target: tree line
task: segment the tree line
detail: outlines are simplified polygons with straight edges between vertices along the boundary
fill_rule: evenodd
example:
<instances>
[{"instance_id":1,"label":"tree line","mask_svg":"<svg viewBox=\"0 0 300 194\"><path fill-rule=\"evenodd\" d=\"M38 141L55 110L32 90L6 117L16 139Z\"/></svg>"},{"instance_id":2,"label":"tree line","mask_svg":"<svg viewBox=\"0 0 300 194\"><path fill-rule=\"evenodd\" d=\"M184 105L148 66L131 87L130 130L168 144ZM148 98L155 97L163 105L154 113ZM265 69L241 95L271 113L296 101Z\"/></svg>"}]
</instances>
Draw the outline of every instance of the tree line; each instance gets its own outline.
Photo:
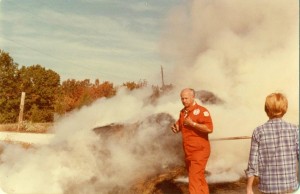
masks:
<instances>
[{"instance_id":1,"label":"tree line","mask_svg":"<svg viewBox=\"0 0 300 194\"><path fill-rule=\"evenodd\" d=\"M101 97L110 98L116 94L117 88L114 84L108 81L100 82L97 78L94 83L91 83L89 79L81 80L69 79L61 82L59 74L52 70L44 68L42 65L38 64L30 66L19 66L8 53L0 49L0 123L15 123L18 119L20 108L21 93L24 92L26 93L24 109L23 120L31 122L53 122L55 115L59 116L78 108L90 104ZM122 85L130 90L141 88L147 86L147 82L145 81L133 82L127 82ZM158 91L157 86L154 91Z\"/></svg>"}]
</instances>

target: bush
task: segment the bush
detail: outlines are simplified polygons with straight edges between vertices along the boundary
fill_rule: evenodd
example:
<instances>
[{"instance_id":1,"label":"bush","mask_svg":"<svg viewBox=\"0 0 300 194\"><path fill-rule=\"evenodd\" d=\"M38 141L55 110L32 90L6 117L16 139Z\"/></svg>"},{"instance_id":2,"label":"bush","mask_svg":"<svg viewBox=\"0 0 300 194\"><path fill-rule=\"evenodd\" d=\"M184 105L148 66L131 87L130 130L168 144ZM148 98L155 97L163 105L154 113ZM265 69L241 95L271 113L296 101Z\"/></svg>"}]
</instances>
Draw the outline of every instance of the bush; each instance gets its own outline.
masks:
<instances>
[{"instance_id":1,"label":"bush","mask_svg":"<svg viewBox=\"0 0 300 194\"><path fill-rule=\"evenodd\" d=\"M37 105L33 105L29 112L29 116L28 120L35 123L46 122L52 122L53 120L53 112L52 110L40 109L39 109Z\"/></svg>"}]
</instances>

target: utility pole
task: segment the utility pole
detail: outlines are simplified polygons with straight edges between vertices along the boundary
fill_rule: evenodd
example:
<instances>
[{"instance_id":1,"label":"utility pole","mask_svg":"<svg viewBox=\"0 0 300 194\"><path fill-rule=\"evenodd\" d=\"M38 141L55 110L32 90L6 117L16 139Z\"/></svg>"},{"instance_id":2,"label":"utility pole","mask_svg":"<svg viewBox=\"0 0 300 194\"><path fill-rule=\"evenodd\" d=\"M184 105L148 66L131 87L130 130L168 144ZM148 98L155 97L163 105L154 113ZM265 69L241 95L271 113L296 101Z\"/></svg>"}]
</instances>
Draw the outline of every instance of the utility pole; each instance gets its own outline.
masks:
<instances>
[{"instance_id":1,"label":"utility pole","mask_svg":"<svg viewBox=\"0 0 300 194\"><path fill-rule=\"evenodd\" d=\"M22 92L21 96L20 109L19 115L18 126L18 131L22 125L23 121L23 116L24 108L25 96L25 92Z\"/></svg>"},{"instance_id":2,"label":"utility pole","mask_svg":"<svg viewBox=\"0 0 300 194\"><path fill-rule=\"evenodd\" d=\"M163 67L161 65L161 69L162 83L162 89L166 88L165 87L164 80L163 70Z\"/></svg>"}]
</instances>

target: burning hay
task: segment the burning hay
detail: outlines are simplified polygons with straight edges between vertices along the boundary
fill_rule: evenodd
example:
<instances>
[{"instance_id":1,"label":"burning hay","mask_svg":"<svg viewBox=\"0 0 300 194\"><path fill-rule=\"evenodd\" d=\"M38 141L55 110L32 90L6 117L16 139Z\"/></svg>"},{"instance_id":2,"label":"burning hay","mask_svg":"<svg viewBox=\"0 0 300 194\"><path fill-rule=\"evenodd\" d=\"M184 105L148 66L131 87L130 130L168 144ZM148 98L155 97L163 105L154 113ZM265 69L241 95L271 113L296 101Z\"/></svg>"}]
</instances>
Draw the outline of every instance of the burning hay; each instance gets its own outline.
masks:
<instances>
[{"instance_id":1,"label":"burning hay","mask_svg":"<svg viewBox=\"0 0 300 194\"><path fill-rule=\"evenodd\" d=\"M138 180L136 184L132 187L131 191L134 193L145 194L161 194L170 193L174 194L179 193L186 193L187 189L186 184L173 181L177 178L181 176L186 175L186 171L184 166L176 166L178 167L171 168L163 172L156 175Z\"/></svg>"},{"instance_id":2,"label":"burning hay","mask_svg":"<svg viewBox=\"0 0 300 194\"><path fill-rule=\"evenodd\" d=\"M149 116L141 121L135 123L127 124L114 123L107 125L94 128L93 131L100 136L106 141L112 141L116 138L128 141L133 137L139 136L140 130L156 130L160 132L154 137L152 137L152 144L146 143L147 147L143 147L144 145L140 145L132 148L132 152L143 157L154 155L164 150L166 157L170 154L179 159L177 161L182 161L183 157L183 153L180 135L176 138L170 129L171 125L175 122L174 118L170 115L166 113L157 113ZM116 187L113 189L113 193L140 193L144 194L163 193L167 193L163 190L172 190L172 193L176 193L176 190L181 191L180 187L180 183L175 183L174 179L185 174L185 169L182 164L171 161L167 158L162 158L160 161L154 161L151 165L152 170L147 169L148 173L142 172L138 172L137 178L131 181L132 183L131 188L127 189ZM146 126L152 126L150 128Z\"/></svg>"}]
</instances>

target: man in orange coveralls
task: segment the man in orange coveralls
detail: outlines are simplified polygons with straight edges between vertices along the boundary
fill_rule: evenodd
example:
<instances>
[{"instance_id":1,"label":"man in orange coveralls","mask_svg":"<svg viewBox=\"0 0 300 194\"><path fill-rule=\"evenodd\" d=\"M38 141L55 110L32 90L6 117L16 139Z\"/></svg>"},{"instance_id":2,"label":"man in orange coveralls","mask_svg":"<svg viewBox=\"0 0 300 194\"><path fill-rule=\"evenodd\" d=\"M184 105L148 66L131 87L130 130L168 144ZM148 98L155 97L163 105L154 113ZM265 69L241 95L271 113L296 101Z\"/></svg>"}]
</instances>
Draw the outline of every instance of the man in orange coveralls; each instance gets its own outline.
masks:
<instances>
[{"instance_id":1,"label":"man in orange coveralls","mask_svg":"<svg viewBox=\"0 0 300 194\"><path fill-rule=\"evenodd\" d=\"M211 117L209 112L206 108L199 105L195 102L195 92L192 88L187 88L182 90L180 94L182 103L185 107L180 111L180 115L178 120L172 127L172 131L175 133L182 132L183 142L183 147L185 154L185 160L189 178L189 190L190 194L209 194L209 190L208 185L205 178L205 169L208 159L210 155L210 143L208 138L208 134L213 132L213 125Z\"/></svg>"}]
</instances>

